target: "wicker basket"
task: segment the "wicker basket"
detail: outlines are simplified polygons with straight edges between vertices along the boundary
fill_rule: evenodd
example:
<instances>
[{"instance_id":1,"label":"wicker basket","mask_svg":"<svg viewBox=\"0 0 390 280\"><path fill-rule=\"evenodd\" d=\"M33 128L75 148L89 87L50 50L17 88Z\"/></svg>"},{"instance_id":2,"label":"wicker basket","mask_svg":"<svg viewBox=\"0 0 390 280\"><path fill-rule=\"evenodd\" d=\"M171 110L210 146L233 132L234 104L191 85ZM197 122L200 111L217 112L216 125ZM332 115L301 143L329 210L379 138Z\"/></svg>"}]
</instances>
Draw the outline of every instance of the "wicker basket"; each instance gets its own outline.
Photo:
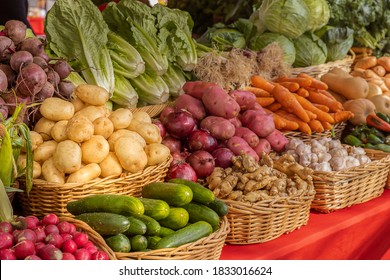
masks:
<instances>
[{"instance_id":1,"label":"wicker basket","mask_svg":"<svg viewBox=\"0 0 390 280\"><path fill-rule=\"evenodd\" d=\"M380 196L383 192L389 174L390 162L390 155L379 159L375 159L370 150L366 150L367 155L372 159L372 162L356 167L345 170L330 172L314 172L313 176L316 193L312 203L311 208L319 212L328 213L354 205L365 202Z\"/></svg>"},{"instance_id":2,"label":"wicker basket","mask_svg":"<svg viewBox=\"0 0 390 280\"><path fill-rule=\"evenodd\" d=\"M292 70L290 75L295 76L301 73L304 73L318 79L323 75L327 73L331 70L335 68L339 68L347 72L351 72L351 67L355 59L355 54L351 49L350 51L351 55L346 56L345 58L341 60L333 61L323 64L306 67L294 68Z\"/></svg>"},{"instance_id":3,"label":"wicker basket","mask_svg":"<svg viewBox=\"0 0 390 280\"><path fill-rule=\"evenodd\" d=\"M302 226L307 224L309 217L311 203L314 195L298 196L287 198L281 198L259 202L254 204L230 200L223 200L229 205L229 211L227 215L231 230L226 239L226 243L233 244L244 244L261 243L275 239L283 234L291 232L296 229L298 229Z\"/></svg>"},{"instance_id":4,"label":"wicker basket","mask_svg":"<svg viewBox=\"0 0 390 280\"><path fill-rule=\"evenodd\" d=\"M153 105L146 106L134 108L131 109L132 113L140 111L147 112L150 116L151 118L156 117L162 112L164 108L170 105L172 103L163 103L165 104Z\"/></svg>"},{"instance_id":5,"label":"wicker basket","mask_svg":"<svg viewBox=\"0 0 390 280\"><path fill-rule=\"evenodd\" d=\"M89 225L82 221L73 218L67 217L62 217L61 216L60 221L66 221L71 223L75 225L77 230L86 233L88 236L89 240L93 242L97 247L108 255L110 260L115 260L117 259L115 254L112 250L105 242L102 236L92 229Z\"/></svg>"},{"instance_id":6,"label":"wicker basket","mask_svg":"<svg viewBox=\"0 0 390 280\"><path fill-rule=\"evenodd\" d=\"M289 139L294 138L298 138L302 140L304 142L308 142L313 139L318 139L324 137L326 137L336 139L341 139L344 129L346 126L346 122L343 122L335 124L334 129L334 133L335 137L332 137L332 131L328 130L321 133L317 133L315 132L310 135L297 131L290 131L282 133Z\"/></svg>"},{"instance_id":7,"label":"wicker basket","mask_svg":"<svg viewBox=\"0 0 390 280\"><path fill-rule=\"evenodd\" d=\"M122 260L219 260L225 240L230 230L229 224L226 217L224 217L221 222L220 228L210 235L191 243L185 244L176 248L171 248L154 250L142 252L120 253L116 253L117 259Z\"/></svg>"},{"instance_id":8,"label":"wicker basket","mask_svg":"<svg viewBox=\"0 0 390 280\"><path fill-rule=\"evenodd\" d=\"M135 196L140 196L142 191L142 187L148 183L153 182L163 181L168 171L172 158L170 157L164 162L156 166L150 166L146 168L141 172L130 174L123 174L119 177L109 177L102 179L97 179L84 184L80 184L70 183L61 185L54 183L50 183L43 180L33 180L33 187L28 196L25 192L19 193L17 195L24 215L31 215L42 216L50 213L54 213L60 216L72 216L66 209L66 206L69 201L80 199L89 195L96 194L119 194ZM20 189L25 189L22 183Z\"/></svg>"},{"instance_id":9,"label":"wicker basket","mask_svg":"<svg viewBox=\"0 0 390 280\"><path fill-rule=\"evenodd\" d=\"M372 159L379 160L388 156L390 154L379 150L367 149L366 150L366 151ZM390 171L388 176L385 187L385 189L390 189Z\"/></svg>"}]
</instances>

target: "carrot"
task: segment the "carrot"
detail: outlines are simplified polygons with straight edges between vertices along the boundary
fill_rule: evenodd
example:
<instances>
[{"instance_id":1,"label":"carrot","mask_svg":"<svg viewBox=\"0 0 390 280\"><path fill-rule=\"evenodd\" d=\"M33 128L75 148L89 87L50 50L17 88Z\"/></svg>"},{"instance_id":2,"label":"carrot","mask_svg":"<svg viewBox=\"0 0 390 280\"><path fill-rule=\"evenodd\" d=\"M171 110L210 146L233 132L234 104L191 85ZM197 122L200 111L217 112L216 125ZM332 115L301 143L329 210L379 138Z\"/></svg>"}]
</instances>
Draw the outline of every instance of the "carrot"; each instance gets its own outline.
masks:
<instances>
[{"instance_id":1,"label":"carrot","mask_svg":"<svg viewBox=\"0 0 390 280\"><path fill-rule=\"evenodd\" d=\"M283 86L289 90L291 92L296 92L300 87L300 85L298 83L294 82L279 82L277 83Z\"/></svg>"},{"instance_id":2,"label":"carrot","mask_svg":"<svg viewBox=\"0 0 390 280\"><path fill-rule=\"evenodd\" d=\"M281 130L285 128L287 124L285 119L271 111L267 110L269 109L264 108L264 111L272 115L274 120L275 128L279 130Z\"/></svg>"},{"instance_id":3,"label":"carrot","mask_svg":"<svg viewBox=\"0 0 390 280\"><path fill-rule=\"evenodd\" d=\"M337 101L337 99L333 96L335 95L332 95L329 91L325 90L318 90L318 92L328 97L329 98L334 100Z\"/></svg>"},{"instance_id":4,"label":"carrot","mask_svg":"<svg viewBox=\"0 0 390 280\"><path fill-rule=\"evenodd\" d=\"M248 86L243 89L246 91L252 92L256 97L271 97L271 96L270 92L267 91L263 89L255 87Z\"/></svg>"},{"instance_id":5,"label":"carrot","mask_svg":"<svg viewBox=\"0 0 390 280\"><path fill-rule=\"evenodd\" d=\"M301 105L294 96L294 95L281 85L276 85L273 91L272 90L272 94L275 98L281 105L287 109L287 111L294 114L304 122L308 122L310 119L306 112Z\"/></svg>"},{"instance_id":6,"label":"carrot","mask_svg":"<svg viewBox=\"0 0 390 280\"><path fill-rule=\"evenodd\" d=\"M311 76L305 73L301 73L296 76L299 78L306 78L311 79L311 83L312 82L310 86L314 88L322 90L326 90L328 89L328 85L325 83L319 80L318 80Z\"/></svg>"},{"instance_id":7,"label":"carrot","mask_svg":"<svg viewBox=\"0 0 390 280\"><path fill-rule=\"evenodd\" d=\"M308 115L311 121L312 120L317 118L317 115L311 111L306 109L305 110Z\"/></svg>"},{"instance_id":8,"label":"carrot","mask_svg":"<svg viewBox=\"0 0 390 280\"><path fill-rule=\"evenodd\" d=\"M355 115L350 111L337 111L339 112L331 113L330 114L334 119L336 123L338 123L346 121L352 118Z\"/></svg>"},{"instance_id":9,"label":"carrot","mask_svg":"<svg viewBox=\"0 0 390 280\"><path fill-rule=\"evenodd\" d=\"M256 76L252 76L251 81L252 85L258 88L260 88L266 91L271 93L275 86L271 83L267 81L263 78L261 76L255 75Z\"/></svg>"},{"instance_id":10,"label":"carrot","mask_svg":"<svg viewBox=\"0 0 390 280\"><path fill-rule=\"evenodd\" d=\"M310 127L307 122L305 122L300 119L295 115L291 113L288 113L288 112L281 109L281 110L276 111L275 113L282 117L286 119L297 123L298 125L298 130L304 133L311 135L312 133L312 131Z\"/></svg>"},{"instance_id":11,"label":"carrot","mask_svg":"<svg viewBox=\"0 0 390 280\"><path fill-rule=\"evenodd\" d=\"M296 99L301 105L303 108L307 110L312 112L317 115L317 118L316 119L320 121L324 121L332 123L334 123L334 120L329 113L323 111L314 106L310 101L298 95L294 95Z\"/></svg>"},{"instance_id":12,"label":"carrot","mask_svg":"<svg viewBox=\"0 0 390 280\"><path fill-rule=\"evenodd\" d=\"M325 112L329 112L329 108L327 106L320 104L312 103L314 106L321 110Z\"/></svg>"},{"instance_id":13,"label":"carrot","mask_svg":"<svg viewBox=\"0 0 390 280\"><path fill-rule=\"evenodd\" d=\"M271 105L267 106L267 109L273 112L274 112L281 108L282 106L280 103L276 102L272 103Z\"/></svg>"},{"instance_id":14,"label":"carrot","mask_svg":"<svg viewBox=\"0 0 390 280\"><path fill-rule=\"evenodd\" d=\"M312 80L308 78L290 77L280 77L278 78L274 81L278 83L281 82L292 82L297 83L302 87L310 87L312 84Z\"/></svg>"},{"instance_id":15,"label":"carrot","mask_svg":"<svg viewBox=\"0 0 390 280\"><path fill-rule=\"evenodd\" d=\"M324 95L324 94L317 92L319 91L310 90L308 100L312 102L313 103L321 104L326 106L328 107L330 111L335 112L343 110L343 107L341 103Z\"/></svg>"},{"instance_id":16,"label":"carrot","mask_svg":"<svg viewBox=\"0 0 390 280\"><path fill-rule=\"evenodd\" d=\"M298 89L296 93L301 96L306 98L307 97L309 96L309 91L306 89L302 87Z\"/></svg>"},{"instance_id":17,"label":"carrot","mask_svg":"<svg viewBox=\"0 0 390 280\"><path fill-rule=\"evenodd\" d=\"M333 125L328 122L321 122L321 123L325 130L331 130L333 127Z\"/></svg>"},{"instance_id":18,"label":"carrot","mask_svg":"<svg viewBox=\"0 0 390 280\"><path fill-rule=\"evenodd\" d=\"M323 132L324 131L324 127L322 125L320 121L316 120L310 120L308 124L312 130L313 131L319 133Z\"/></svg>"},{"instance_id":19,"label":"carrot","mask_svg":"<svg viewBox=\"0 0 390 280\"><path fill-rule=\"evenodd\" d=\"M256 97L256 99L257 103L261 105L262 107L266 107L272 104L275 100L275 98L273 97Z\"/></svg>"}]
</instances>

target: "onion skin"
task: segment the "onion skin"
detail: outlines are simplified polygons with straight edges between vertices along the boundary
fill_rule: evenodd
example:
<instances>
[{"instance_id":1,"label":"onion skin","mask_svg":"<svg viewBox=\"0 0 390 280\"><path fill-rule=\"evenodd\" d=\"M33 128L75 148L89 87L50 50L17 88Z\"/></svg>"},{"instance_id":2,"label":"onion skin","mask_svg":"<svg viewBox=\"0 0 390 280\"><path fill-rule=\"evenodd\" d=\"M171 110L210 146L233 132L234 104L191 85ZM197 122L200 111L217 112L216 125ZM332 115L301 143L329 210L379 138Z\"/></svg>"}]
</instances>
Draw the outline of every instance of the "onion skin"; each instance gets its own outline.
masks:
<instances>
[{"instance_id":1,"label":"onion skin","mask_svg":"<svg viewBox=\"0 0 390 280\"><path fill-rule=\"evenodd\" d=\"M184 163L179 163L175 165L171 165L169 168L166 178L168 180L176 178L184 179L196 182L198 179L197 175L195 171L191 166L190 164L183 162Z\"/></svg>"},{"instance_id":2,"label":"onion skin","mask_svg":"<svg viewBox=\"0 0 390 280\"><path fill-rule=\"evenodd\" d=\"M194 152L190 155L188 157L186 160L191 166L195 171L198 177L200 178L204 178L210 175L213 171L215 167L215 162L214 157L208 152L203 150L199 150Z\"/></svg>"},{"instance_id":3,"label":"onion skin","mask_svg":"<svg viewBox=\"0 0 390 280\"><path fill-rule=\"evenodd\" d=\"M181 110L179 111L175 111L170 113L166 116L166 120L165 127L168 134L179 139L187 137L196 127L196 122L195 120L190 113L186 111Z\"/></svg>"},{"instance_id":4,"label":"onion skin","mask_svg":"<svg viewBox=\"0 0 390 280\"><path fill-rule=\"evenodd\" d=\"M232 160L233 155L234 157L234 153L229 149L224 147L216 149L212 153L213 158L214 156L215 161L215 165L216 167L227 168L232 166L233 165Z\"/></svg>"},{"instance_id":5,"label":"onion skin","mask_svg":"<svg viewBox=\"0 0 390 280\"><path fill-rule=\"evenodd\" d=\"M216 139L207 131L202 129L197 129L192 131L188 137L187 141L189 146L190 151L204 150L208 152L212 152L214 150L218 147L218 143Z\"/></svg>"}]
</instances>

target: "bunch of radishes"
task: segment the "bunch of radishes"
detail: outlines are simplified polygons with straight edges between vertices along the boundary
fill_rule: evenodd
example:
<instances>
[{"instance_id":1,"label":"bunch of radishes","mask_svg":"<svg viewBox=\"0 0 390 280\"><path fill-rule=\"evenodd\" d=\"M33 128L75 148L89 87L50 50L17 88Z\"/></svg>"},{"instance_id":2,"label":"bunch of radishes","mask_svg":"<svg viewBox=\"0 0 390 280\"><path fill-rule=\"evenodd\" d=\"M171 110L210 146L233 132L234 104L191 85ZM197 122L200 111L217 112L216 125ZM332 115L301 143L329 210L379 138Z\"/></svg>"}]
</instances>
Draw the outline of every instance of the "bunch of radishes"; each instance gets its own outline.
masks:
<instances>
[{"instance_id":1,"label":"bunch of radishes","mask_svg":"<svg viewBox=\"0 0 390 280\"><path fill-rule=\"evenodd\" d=\"M68 77L71 71L70 65L64 59L51 59L45 51L45 42L37 37L30 37L26 36L26 26L23 22L15 20L11 20L5 23L4 29L0 33L0 117L6 118L12 114L17 104L25 102L27 105L40 102L44 99L54 95L68 100L73 92L74 86L72 82L64 80ZM26 113L27 118L33 110L33 108Z\"/></svg>"},{"instance_id":2,"label":"bunch of radishes","mask_svg":"<svg viewBox=\"0 0 390 280\"><path fill-rule=\"evenodd\" d=\"M0 260L94 260L108 260L109 256L104 252L98 249L92 241L90 241L87 234L82 232L77 231L75 225L66 221L60 221L56 214L48 214L40 220L34 216L20 217L14 222L0 222Z\"/></svg>"}]
</instances>

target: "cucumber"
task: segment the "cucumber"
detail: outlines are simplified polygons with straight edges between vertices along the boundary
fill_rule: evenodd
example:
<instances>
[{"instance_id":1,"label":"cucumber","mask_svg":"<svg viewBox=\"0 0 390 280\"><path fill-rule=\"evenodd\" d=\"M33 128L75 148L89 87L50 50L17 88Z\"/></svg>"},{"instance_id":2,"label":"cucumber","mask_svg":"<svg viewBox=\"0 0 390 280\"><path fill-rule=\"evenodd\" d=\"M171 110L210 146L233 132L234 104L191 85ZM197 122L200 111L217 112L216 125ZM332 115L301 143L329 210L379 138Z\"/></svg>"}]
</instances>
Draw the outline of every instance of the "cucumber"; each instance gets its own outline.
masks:
<instances>
[{"instance_id":1,"label":"cucumber","mask_svg":"<svg viewBox=\"0 0 390 280\"><path fill-rule=\"evenodd\" d=\"M162 238L156 245L155 249L170 248L174 248L188 243L193 242L211 234L213 230L211 225L204 221L199 221L176 231L172 234Z\"/></svg>"},{"instance_id":2,"label":"cucumber","mask_svg":"<svg viewBox=\"0 0 390 280\"><path fill-rule=\"evenodd\" d=\"M189 203L188 205L184 205L183 208L187 210L189 214L189 220L192 224L193 223L200 221L205 221L209 223L212 227L218 227L220 222L220 218L216 212L210 208L204 205L195 203Z\"/></svg>"},{"instance_id":3,"label":"cucumber","mask_svg":"<svg viewBox=\"0 0 390 280\"><path fill-rule=\"evenodd\" d=\"M162 225L158 234L159 237L164 237L171 234L175 232L174 230L163 226Z\"/></svg>"},{"instance_id":4,"label":"cucumber","mask_svg":"<svg viewBox=\"0 0 390 280\"><path fill-rule=\"evenodd\" d=\"M127 253L130 252L131 248L131 243L129 239L126 235L120 233L120 234L115 235L107 237L104 239L107 245L115 252Z\"/></svg>"},{"instance_id":5,"label":"cucumber","mask_svg":"<svg viewBox=\"0 0 390 280\"><path fill-rule=\"evenodd\" d=\"M165 201L171 206L177 206L179 207L183 205L187 204L192 201L193 195L192 190L188 186L181 184L172 183L164 182L154 182L148 184L143 187L142 192L142 197L149 198L160 199Z\"/></svg>"},{"instance_id":6,"label":"cucumber","mask_svg":"<svg viewBox=\"0 0 390 280\"><path fill-rule=\"evenodd\" d=\"M83 221L89 225L93 229L101 235L104 236L110 235L114 235L125 232L129 228L130 224L129 220L125 216L112 213L96 212L94 213L85 213L75 216L76 219Z\"/></svg>"},{"instance_id":7,"label":"cucumber","mask_svg":"<svg viewBox=\"0 0 390 280\"><path fill-rule=\"evenodd\" d=\"M143 203L144 207L144 214L155 219L156 220L160 220L165 218L169 215L170 211L170 208L167 202L164 201L159 199L143 198L139 198L139 200Z\"/></svg>"},{"instance_id":8,"label":"cucumber","mask_svg":"<svg viewBox=\"0 0 390 280\"><path fill-rule=\"evenodd\" d=\"M228 206L225 202L220 199L216 197L215 200L208 204L206 206L210 208L216 212L220 217L222 217L228 214L229 207Z\"/></svg>"},{"instance_id":9,"label":"cucumber","mask_svg":"<svg viewBox=\"0 0 390 280\"><path fill-rule=\"evenodd\" d=\"M193 197L192 201L195 202L203 204L207 204L213 201L214 201L215 197L214 193L209 189L196 182L191 181L189 180L178 178L173 178L175 179L170 179L169 182L181 184L183 184L191 188L191 189L193 193Z\"/></svg>"},{"instance_id":10,"label":"cucumber","mask_svg":"<svg viewBox=\"0 0 390 280\"><path fill-rule=\"evenodd\" d=\"M140 215L144 213L144 207L142 203L138 198L124 195L108 194L99 194L95 195L91 195L81 199L74 201L69 202L67 205L67 209L70 213L74 215L78 215L83 213L98 212L103 212L119 214L127 216Z\"/></svg>"},{"instance_id":11,"label":"cucumber","mask_svg":"<svg viewBox=\"0 0 390 280\"><path fill-rule=\"evenodd\" d=\"M128 236L138 235L138 234L142 235L146 233L147 229L147 227L145 223L139 219L135 218L137 217L129 216L130 217L125 217L129 220L130 224L129 229L122 233Z\"/></svg>"},{"instance_id":12,"label":"cucumber","mask_svg":"<svg viewBox=\"0 0 390 280\"><path fill-rule=\"evenodd\" d=\"M144 215L140 215L140 216L135 217L145 223L147 229L145 234L153 236L154 235L158 235L159 232L161 227L158 221L148 216Z\"/></svg>"},{"instance_id":13,"label":"cucumber","mask_svg":"<svg viewBox=\"0 0 390 280\"><path fill-rule=\"evenodd\" d=\"M189 220L189 216L188 212L184 208L178 207L171 207L170 210L170 214L165 218L159 221L160 225L175 230L182 228L187 225L187 224Z\"/></svg>"},{"instance_id":14,"label":"cucumber","mask_svg":"<svg viewBox=\"0 0 390 280\"><path fill-rule=\"evenodd\" d=\"M157 244L161 239L161 237L159 236L147 236L147 248L150 249L155 249L155 248Z\"/></svg>"},{"instance_id":15,"label":"cucumber","mask_svg":"<svg viewBox=\"0 0 390 280\"><path fill-rule=\"evenodd\" d=\"M148 244L147 239L145 236L141 235L136 235L130 238L131 245L131 251L142 251L146 249L147 249Z\"/></svg>"}]
</instances>

